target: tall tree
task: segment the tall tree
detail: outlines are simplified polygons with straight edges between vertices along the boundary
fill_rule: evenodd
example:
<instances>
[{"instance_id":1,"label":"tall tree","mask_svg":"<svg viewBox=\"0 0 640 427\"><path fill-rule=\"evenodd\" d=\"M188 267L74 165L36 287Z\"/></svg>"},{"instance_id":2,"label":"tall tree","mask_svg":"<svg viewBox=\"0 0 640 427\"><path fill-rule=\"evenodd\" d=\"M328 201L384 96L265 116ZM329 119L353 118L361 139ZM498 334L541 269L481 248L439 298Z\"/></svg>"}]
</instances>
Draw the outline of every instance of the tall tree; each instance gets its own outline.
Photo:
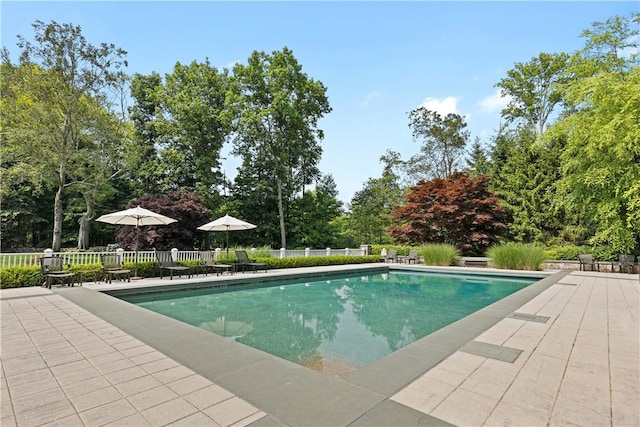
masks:
<instances>
[{"instance_id":1,"label":"tall tree","mask_svg":"<svg viewBox=\"0 0 640 427\"><path fill-rule=\"evenodd\" d=\"M85 127L83 137L78 140L77 151L83 154L73 171L70 171L70 177L75 178L75 187L81 195L84 202L84 211L77 220L79 227L77 245L78 249L89 249L91 224L96 215L96 202L103 196L104 192L112 193L111 180L123 171L123 162L121 146L126 137L127 126L121 119L106 111L95 102L93 106L94 111L90 113L93 118L91 125Z\"/></svg>"},{"instance_id":2,"label":"tall tree","mask_svg":"<svg viewBox=\"0 0 640 427\"><path fill-rule=\"evenodd\" d=\"M129 117L133 128L132 137L126 147L126 159L129 176L133 184L134 194L138 196L158 191L159 183L158 173L159 165L157 147L162 141L162 130L160 124L162 113L164 88L161 76L155 72L149 75L134 74L131 83L131 96L134 104L129 108Z\"/></svg>"},{"instance_id":3,"label":"tall tree","mask_svg":"<svg viewBox=\"0 0 640 427\"><path fill-rule=\"evenodd\" d=\"M54 220L52 248L58 251L61 247L65 189L70 185L69 176L77 171L77 164L83 162L85 153L81 148L83 139L94 132L96 107L109 111L110 101L109 90L122 84L124 76L121 70L126 64L124 57L127 53L111 44L102 43L99 47L92 45L83 37L80 27L69 24L59 24L53 21L49 25L37 20L33 25L35 34L33 43L20 36L17 46L21 49L20 64L32 72L23 73L25 94L32 102L27 120L16 123L16 127L11 129L12 138L22 143L24 161L38 166L42 172L54 176L57 188L54 204Z\"/></svg>"},{"instance_id":4,"label":"tall tree","mask_svg":"<svg viewBox=\"0 0 640 427\"><path fill-rule=\"evenodd\" d=\"M289 220L291 224L290 230L292 247L308 247L315 248L336 247L338 240L339 230L333 221L341 215L342 202L337 199L338 193L334 179L331 175L324 175L316 184L315 189L306 191L301 198L297 199L295 205L295 213Z\"/></svg>"},{"instance_id":5,"label":"tall tree","mask_svg":"<svg viewBox=\"0 0 640 427\"><path fill-rule=\"evenodd\" d=\"M262 169L269 171L269 178L277 192L277 206L280 228L281 247L286 247L285 211L293 196L319 177L318 163L322 152L319 142L323 137L323 132L318 127L318 120L331 111L324 86L321 82L314 80L302 71L302 67L295 58L292 51L285 47L280 51L269 53L254 51L248 60L247 65L237 64L233 69L233 86L228 95L227 104L235 116L234 153L243 159L243 166L254 162L262 164ZM239 174L245 173L244 168L239 168Z\"/></svg>"},{"instance_id":6,"label":"tall tree","mask_svg":"<svg viewBox=\"0 0 640 427\"><path fill-rule=\"evenodd\" d=\"M230 209L236 211L240 218L258 226L253 232L253 236L247 233L236 233L232 238L236 243L248 243L250 238L256 236L262 243L275 246L281 243L278 210L273 208L278 205L278 193L273 183L272 170L262 163L254 162L250 159L245 158L240 168L241 172L237 174L231 189L231 204Z\"/></svg>"},{"instance_id":7,"label":"tall tree","mask_svg":"<svg viewBox=\"0 0 640 427\"><path fill-rule=\"evenodd\" d=\"M564 215L564 210L558 207L556 201L556 184L560 176L559 157L563 147L563 139L551 141L544 147L536 144L536 136L532 127L522 125L518 128L500 130L495 137L492 155L491 180L490 189L500 197L500 204L505 207L510 218L508 230L512 239L524 242L547 242L561 232L563 228L575 224Z\"/></svg>"},{"instance_id":8,"label":"tall tree","mask_svg":"<svg viewBox=\"0 0 640 427\"><path fill-rule=\"evenodd\" d=\"M509 99L508 105L503 109L501 114L506 120L508 124L518 120L523 120L525 124L534 129L537 136L542 135L546 128L549 118L557 104L561 103L561 96L557 89L566 77L565 73L569 57L567 53L555 54L541 53L536 57L532 58L528 63L516 63L513 69L507 71L507 76L495 85L501 88L501 95Z\"/></svg>"},{"instance_id":9,"label":"tall tree","mask_svg":"<svg viewBox=\"0 0 640 427\"><path fill-rule=\"evenodd\" d=\"M479 137L476 137L469 153L469 157L467 160L467 173L474 178L483 175L488 174L490 170L491 164L487 150L482 145Z\"/></svg>"},{"instance_id":10,"label":"tall tree","mask_svg":"<svg viewBox=\"0 0 640 427\"><path fill-rule=\"evenodd\" d=\"M165 146L171 148L171 157L163 162L166 175L167 184L171 183L183 191L193 191L208 199L219 192L215 189L223 183L220 159L220 152L231 131L230 117L225 110L225 97L228 90L228 76L226 70L219 71L206 60L204 63L193 62L189 65L175 64L173 72L165 76L165 88L163 100L165 122L163 124Z\"/></svg>"},{"instance_id":11,"label":"tall tree","mask_svg":"<svg viewBox=\"0 0 640 427\"><path fill-rule=\"evenodd\" d=\"M378 243L385 243L391 240L386 230L393 224L392 212L394 207L402 203L404 196L404 192L400 182L400 177L396 171L399 166L399 153L388 151L380 159L384 166L381 178L370 178L360 191L356 192L352 199L349 207L350 211L347 221L349 233L356 242L361 244Z\"/></svg>"},{"instance_id":12,"label":"tall tree","mask_svg":"<svg viewBox=\"0 0 640 427\"><path fill-rule=\"evenodd\" d=\"M574 77L564 83L560 90L568 110L546 133L543 143L555 138L566 137L566 146L560 157L562 176L560 183L562 202L570 208L579 210L596 222L596 240L610 243L619 253L627 253L640 245L640 126L640 65L638 53L638 41L640 13L629 17L615 17L603 22L596 23L582 34L586 39L585 47L571 58L568 73Z\"/></svg>"},{"instance_id":13,"label":"tall tree","mask_svg":"<svg viewBox=\"0 0 640 427\"><path fill-rule=\"evenodd\" d=\"M1 219L2 244L3 248L32 246L36 247L44 244L44 233L47 229L50 209L55 192L55 182L53 177L39 172L38 163L26 162L25 143L39 135L38 128L23 125L32 119L36 107L29 93L29 80L25 76L34 73L44 73L39 67L30 65L16 66L10 63L6 51L1 65L0 96L0 132L2 139L0 146L0 160L2 179L0 179L0 192L2 200Z\"/></svg>"},{"instance_id":14,"label":"tall tree","mask_svg":"<svg viewBox=\"0 0 640 427\"><path fill-rule=\"evenodd\" d=\"M414 182L435 177L445 178L458 169L469 137L469 132L465 129L467 125L461 116L451 113L443 117L438 113L430 110L425 107L419 107L409 113L410 122L409 126L412 130L412 134L415 141L422 141L420 153L412 157L407 163L407 173L412 176Z\"/></svg>"}]
</instances>

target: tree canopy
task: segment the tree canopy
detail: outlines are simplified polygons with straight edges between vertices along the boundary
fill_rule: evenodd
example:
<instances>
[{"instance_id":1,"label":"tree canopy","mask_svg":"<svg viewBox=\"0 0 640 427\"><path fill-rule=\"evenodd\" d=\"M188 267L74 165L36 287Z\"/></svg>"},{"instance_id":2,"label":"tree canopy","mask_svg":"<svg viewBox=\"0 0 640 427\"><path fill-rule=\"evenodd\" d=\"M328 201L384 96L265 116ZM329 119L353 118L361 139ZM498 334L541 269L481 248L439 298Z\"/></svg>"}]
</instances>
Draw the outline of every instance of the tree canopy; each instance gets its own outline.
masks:
<instances>
[{"instance_id":1,"label":"tree canopy","mask_svg":"<svg viewBox=\"0 0 640 427\"><path fill-rule=\"evenodd\" d=\"M409 113L410 126L414 140L422 142L419 153L411 158L407 163L407 173L413 177L415 182L424 179L429 179L434 177L445 178L459 169L461 159L464 154L469 137L469 133L466 129L467 125L462 116L450 113L443 117L438 112L430 110L425 107L419 107Z\"/></svg>"},{"instance_id":2,"label":"tree canopy","mask_svg":"<svg viewBox=\"0 0 640 427\"><path fill-rule=\"evenodd\" d=\"M448 243L456 246L465 254L482 254L506 229L504 208L498 205L498 198L488 190L488 176L473 178L461 172L455 172L445 179L437 178L430 181L423 181L412 187L404 205L394 208L394 219L401 224L390 227L389 232L397 241L414 244L435 243Z\"/></svg>"},{"instance_id":3,"label":"tree canopy","mask_svg":"<svg viewBox=\"0 0 640 427\"><path fill-rule=\"evenodd\" d=\"M595 220L596 239L611 244L619 253L627 253L640 245L640 125L640 70L637 50L640 18L639 14L631 19L616 17L602 23L595 23L592 29L582 33L586 39L585 48L573 55L570 61L568 72L573 78L567 80L559 89L569 110L549 130L541 143L546 144L554 138L566 137L566 146L560 156L562 177L559 182L562 203L572 209L577 209Z\"/></svg>"},{"instance_id":4,"label":"tree canopy","mask_svg":"<svg viewBox=\"0 0 640 427\"><path fill-rule=\"evenodd\" d=\"M106 176L99 174L113 149L104 149L106 144L114 144L121 140L119 119L111 109L113 91L123 84L125 77L122 70L127 64L125 59L126 51L106 43L96 46L86 40L78 25L36 22L32 25L35 31L34 43L19 35L18 46L21 50L19 66L11 64L7 52L3 53L3 80L7 79L4 94L8 95L2 105L12 112L3 124L5 141L16 155L14 167L36 168L37 172L31 175L55 184L56 189L53 210L53 250L61 250L65 194L68 188L78 182L94 181L94 186ZM88 221L93 217L92 196L88 192L92 185L86 185L84 193L89 205L87 209Z\"/></svg>"}]
</instances>

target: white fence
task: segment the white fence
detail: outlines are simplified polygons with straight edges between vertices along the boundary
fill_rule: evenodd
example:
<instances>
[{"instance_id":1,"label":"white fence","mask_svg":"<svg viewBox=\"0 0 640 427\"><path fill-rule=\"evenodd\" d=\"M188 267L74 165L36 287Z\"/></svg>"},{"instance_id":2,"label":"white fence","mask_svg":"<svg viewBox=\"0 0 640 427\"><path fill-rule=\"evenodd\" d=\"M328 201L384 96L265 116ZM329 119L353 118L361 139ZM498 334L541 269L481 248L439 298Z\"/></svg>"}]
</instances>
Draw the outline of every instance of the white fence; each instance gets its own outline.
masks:
<instances>
[{"instance_id":1,"label":"white fence","mask_svg":"<svg viewBox=\"0 0 640 427\"><path fill-rule=\"evenodd\" d=\"M63 256L67 262L75 265L88 264L101 264L101 255L109 252L54 252L48 249L40 253L8 253L0 254L0 269L24 266L39 266L39 258L43 257L58 256ZM359 255L366 255L367 250L363 248L353 249L354 248L334 249L330 248L320 249L289 250L282 248L283 249L270 251L272 257L279 258L321 256L346 255L358 256ZM180 251L174 248L171 252L175 261L188 261L199 260L199 256L198 251ZM137 256L140 263L156 261L155 251L138 251ZM124 251L120 249L116 252L120 253L124 262L129 263L135 262L136 253L133 251ZM225 250L218 248L215 249L216 257ZM256 249L251 249L252 253Z\"/></svg>"}]
</instances>

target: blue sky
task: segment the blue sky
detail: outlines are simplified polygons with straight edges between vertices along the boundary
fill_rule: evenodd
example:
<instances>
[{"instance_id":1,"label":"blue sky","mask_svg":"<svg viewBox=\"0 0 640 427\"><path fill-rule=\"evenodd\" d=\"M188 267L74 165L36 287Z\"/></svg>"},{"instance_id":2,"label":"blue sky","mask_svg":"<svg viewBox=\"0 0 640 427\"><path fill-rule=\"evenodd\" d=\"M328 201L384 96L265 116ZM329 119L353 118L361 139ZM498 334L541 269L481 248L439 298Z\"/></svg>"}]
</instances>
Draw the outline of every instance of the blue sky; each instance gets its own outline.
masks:
<instances>
[{"instance_id":1,"label":"blue sky","mask_svg":"<svg viewBox=\"0 0 640 427\"><path fill-rule=\"evenodd\" d=\"M399 151L405 160L418 151L419 144L412 141L407 113L423 104L444 114L454 112L465 117L473 140L477 135L486 145L500 122L501 101L494 86L516 62L526 62L540 53L572 52L583 47L582 30L616 15L625 16L640 9L638 1L543 2L539 1L399 2L337 1L315 2L230 2L110 1L38 2L1 0L1 43L12 52L12 60L17 60L16 34L32 39L32 23L37 20L80 25L87 40L94 44L112 43L128 52L129 73L170 73L176 62L187 63L208 59L215 67L230 67L236 62L245 62L254 49L269 52L288 46L309 76L325 84L333 111L319 122L325 133L321 171L334 177L342 200L348 203L369 177L379 177L383 169L378 159L388 149ZM231 158L224 163L228 176L234 176L238 161Z\"/></svg>"}]
</instances>

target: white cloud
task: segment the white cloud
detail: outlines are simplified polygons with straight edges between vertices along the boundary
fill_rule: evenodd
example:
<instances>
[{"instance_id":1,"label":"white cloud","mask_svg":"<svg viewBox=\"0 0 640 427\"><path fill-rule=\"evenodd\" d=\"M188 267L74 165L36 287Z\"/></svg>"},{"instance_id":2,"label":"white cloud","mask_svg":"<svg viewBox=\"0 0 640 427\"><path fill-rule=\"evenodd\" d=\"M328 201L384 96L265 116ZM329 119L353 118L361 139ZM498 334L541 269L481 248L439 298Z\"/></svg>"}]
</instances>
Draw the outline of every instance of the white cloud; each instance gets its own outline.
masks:
<instances>
[{"instance_id":1,"label":"white cloud","mask_svg":"<svg viewBox=\"0 0 640 427\"><path fill-rule=\"evenodd\" d=\"M505 108L512 98L509 94L505 98L501 94L501 90L499 90L495 93L486 97L480 101L478 103L481 111L485 113L491 113L500 112L504 108Z\"/></svg>"},{"instance_id":2,"label":"white cloud","mask_svg":"<svg viewBox=\"0 0 640 427\"><path fill-rule=\"evenodd\" d=\"M452 113L457 115L457 104L460 99L450 96L443 99L431 98L426 98L419 107L423 107L436 112L442 116L445 116Z\"/></svg>"},{"instance_id":3,"label":"white cloud","mask_svg":"<svg viewBox=\"0 0 640 427\"><path fill-rule=\"evenodd\" d=\"M363 107L368 107L373 100L382 96L383 95L379 92L377 91L373 91L366 95L366 96L363 101L360 102L360 106Z\"/></svg>"}]
</instances>

